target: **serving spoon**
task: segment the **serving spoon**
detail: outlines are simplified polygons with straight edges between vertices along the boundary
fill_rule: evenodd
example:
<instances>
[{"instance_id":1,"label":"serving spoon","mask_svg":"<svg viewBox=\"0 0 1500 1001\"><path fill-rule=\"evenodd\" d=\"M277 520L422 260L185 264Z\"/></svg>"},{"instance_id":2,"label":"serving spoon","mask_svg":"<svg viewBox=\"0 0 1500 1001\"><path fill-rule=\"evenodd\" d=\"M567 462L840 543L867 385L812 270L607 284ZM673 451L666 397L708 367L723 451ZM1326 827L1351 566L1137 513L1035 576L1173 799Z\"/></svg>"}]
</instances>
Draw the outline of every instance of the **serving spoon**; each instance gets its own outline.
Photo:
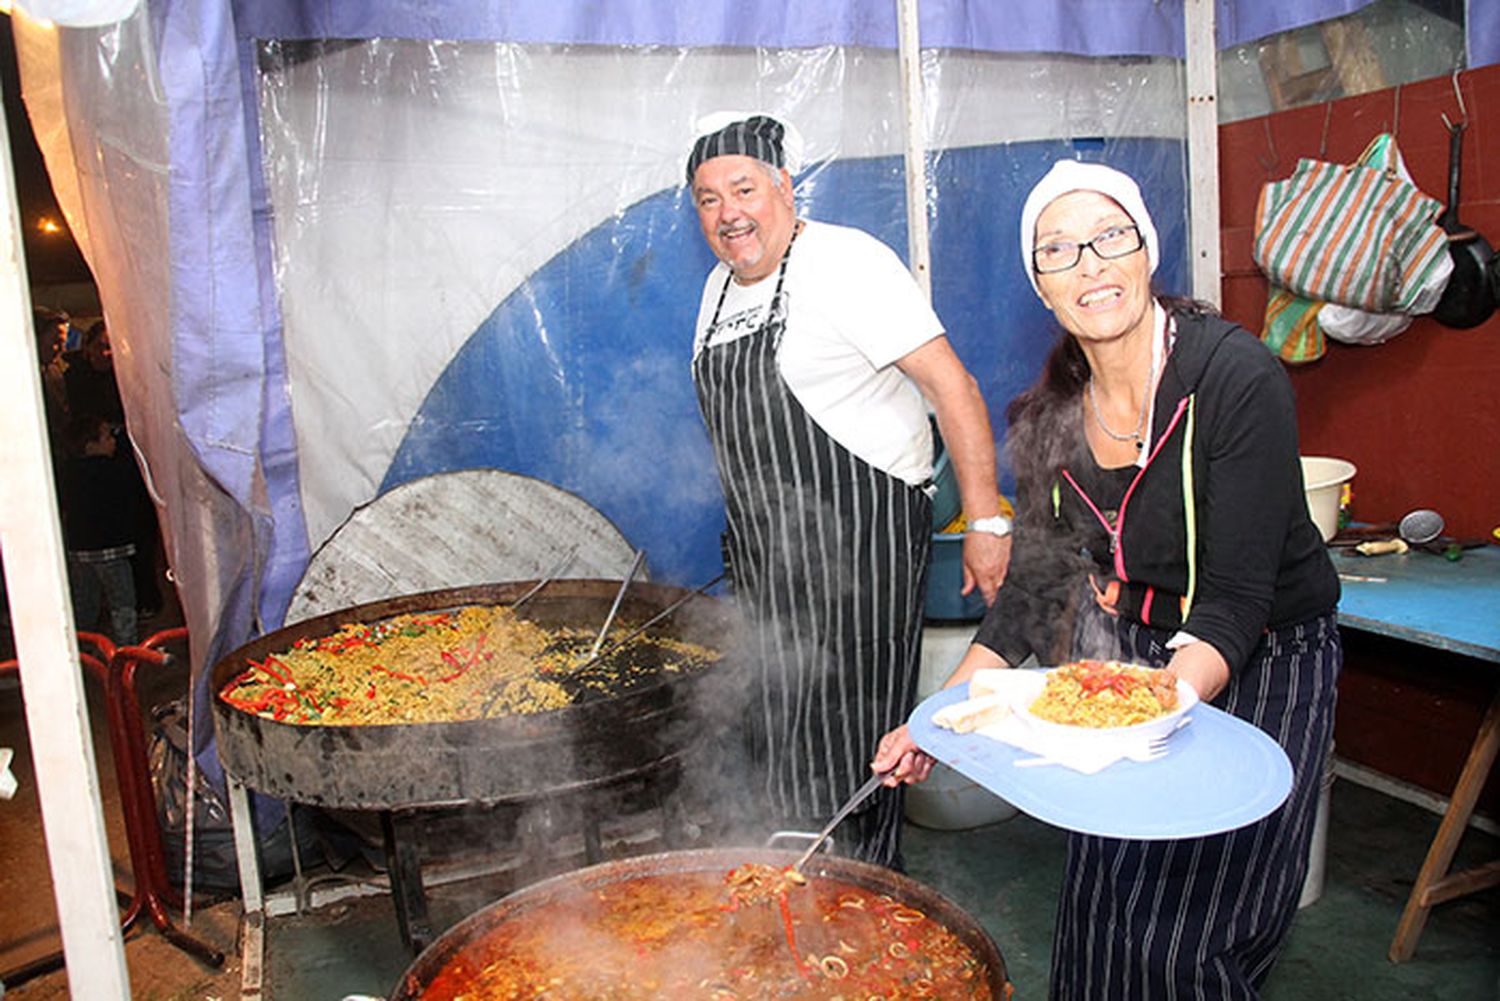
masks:
<instances>
[{"instance_id":1,"label":"serving spoon","mask_svg":"<svg viewBox=\"0 0 1500 1001\"><path fill-rule=\"evenodd\" d=\"M881 785L886 777L891 774L891 770L873 774L841 807L798 859L792 864L791 869L800 873L802 868L817 850L829 837L837 826Z\"/></svg>"}]
</instances>

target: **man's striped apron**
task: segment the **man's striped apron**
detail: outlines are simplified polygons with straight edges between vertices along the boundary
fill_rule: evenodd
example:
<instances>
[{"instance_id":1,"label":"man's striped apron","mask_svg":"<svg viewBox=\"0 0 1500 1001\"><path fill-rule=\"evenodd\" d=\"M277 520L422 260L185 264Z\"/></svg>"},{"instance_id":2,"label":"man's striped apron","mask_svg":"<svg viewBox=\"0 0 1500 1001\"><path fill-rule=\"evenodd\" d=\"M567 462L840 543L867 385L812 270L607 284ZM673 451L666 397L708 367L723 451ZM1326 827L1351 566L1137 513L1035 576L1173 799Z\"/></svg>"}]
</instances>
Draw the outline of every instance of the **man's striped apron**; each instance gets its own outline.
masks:
<instances>
[{"instance_id":1,"label":"man's striped apron","mask_svg":"<svg viewBox=\"0 0 1500 1001\"><path fill-rule=\"evenodd\" d=\"M783 286L791 248L783 260L767 318L756 332L717 346L703 346L692 366L698 399L713 445L726 503L729 569L743 614L752 626L752 661L756 667L747 719L752 773L775 823L816 830L866 778L880 736L904 721L914 702L919 662L923 590L929 557L931 506L925 492L860 460L823 431L798 402L780 376L775 356L786 326L787 302ZM899 867L900 795L884 788L834 836L844 854ZM715 329L731 278L727 278L708 331Z\"/></svg>"}]
</instances>

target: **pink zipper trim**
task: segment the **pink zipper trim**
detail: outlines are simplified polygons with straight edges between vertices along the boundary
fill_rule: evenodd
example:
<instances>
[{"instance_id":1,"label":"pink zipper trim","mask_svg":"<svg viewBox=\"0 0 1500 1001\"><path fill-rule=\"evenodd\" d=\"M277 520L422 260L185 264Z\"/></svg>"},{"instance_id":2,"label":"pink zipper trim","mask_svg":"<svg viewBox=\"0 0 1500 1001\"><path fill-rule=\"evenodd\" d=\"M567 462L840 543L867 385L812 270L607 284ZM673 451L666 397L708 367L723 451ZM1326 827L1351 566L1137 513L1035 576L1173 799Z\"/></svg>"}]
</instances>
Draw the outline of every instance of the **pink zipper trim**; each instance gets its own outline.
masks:
<instances>
[{"instance_id":1,"label":"pink zipper trim","mask_svg":"<svg viewBox=\"0 0 1500 1001\"><path fill-rule=\"evenodd\" d=\"M1144 464L1133 477L1122 501L1113 527L1091 499L1065 468L1061 470L1062 475L1084 502L1109 535L1116 577L1122 581L1129 581L1124 562L1120 540L1124 525L1127 507L1135 489L1145 472L1155 460L1181 419L1187 408L1190 396L1180 400L1168 425L1153 447Z\"/></svg>"}]
</instances>

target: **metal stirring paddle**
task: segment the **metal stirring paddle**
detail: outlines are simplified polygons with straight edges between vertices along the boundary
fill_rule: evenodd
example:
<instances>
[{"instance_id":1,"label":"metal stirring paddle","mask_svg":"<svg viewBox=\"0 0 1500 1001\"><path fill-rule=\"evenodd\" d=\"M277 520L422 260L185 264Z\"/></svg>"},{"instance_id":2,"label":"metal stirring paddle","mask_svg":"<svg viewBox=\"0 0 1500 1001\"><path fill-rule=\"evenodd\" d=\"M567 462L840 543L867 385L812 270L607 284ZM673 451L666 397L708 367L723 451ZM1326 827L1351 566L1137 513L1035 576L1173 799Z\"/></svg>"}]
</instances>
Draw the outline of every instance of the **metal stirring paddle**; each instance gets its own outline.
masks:
<instances>
[{"instance_id":1,"label":"metal stirring paddle","mask_svg":"<svg viewBox=\"0 0 1500 1001\"><path fill-rule=\"evenodd\" d=\"M617 613L627 591L645 556L645 549L639 549L635 553L632 563L622 582L609 612L590 652L590 659L597 657L606 635Z\"/></svg>"},{"instance_id":2,"label":"metal stirring paddle","mask_svg":"<svg viewBox=\"0 0 1500 1001\"><path fill-rule=\"evenodd\" d=\"M564 556L546 575L527 591L510 606L512 613L538 593L571 565L578 552L579 546L575 544L566 551Z\"/></svg>"},{"instance_id":3,"label":"metal stirring paddle","mask_svg":"<svg viewBox=\"0 0 1500 1001\"><path fill-rule=\"evenodd\" d=\"M803 853L790 867L800 873L803 866L843 820L879 787L891 771L875 773L843 805Z\"/></svg>"},{"instance_id":4,"label":"metal stirring paddle","mask_svg":"<svg viewBox=\"0 0 1500 1001\"><path fill-rule=\"evenodd\" d=\"M697 597L724 579L726 575L722 573L713 579L687 594L679 598L666 608L650 618L624 637L611 643L608 648L600 649L596 644L595 651L589 659L575 666L573 670L580 671L597 662L601 657L626 644L632 639L646 631L649 627L668 617L693 598Z\"/></svg>"}]
</instances>

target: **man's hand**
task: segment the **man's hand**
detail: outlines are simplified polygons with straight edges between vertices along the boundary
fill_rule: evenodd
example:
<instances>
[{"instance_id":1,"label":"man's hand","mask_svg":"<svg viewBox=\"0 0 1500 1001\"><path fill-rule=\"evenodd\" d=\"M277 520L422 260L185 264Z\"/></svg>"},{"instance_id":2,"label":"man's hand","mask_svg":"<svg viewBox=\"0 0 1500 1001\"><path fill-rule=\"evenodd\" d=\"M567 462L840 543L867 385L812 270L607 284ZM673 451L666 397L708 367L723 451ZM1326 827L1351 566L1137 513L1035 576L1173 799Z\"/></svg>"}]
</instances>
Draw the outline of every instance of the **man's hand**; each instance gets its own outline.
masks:
<instances>
[{"instance_id":1,"label":"man's hand","mask_svg":"<svg viewBox=\"0 0 1500 1001\"><path fill-rule=\"evenodd\" d=\"M977 586L987 606L993 605L998 589L1006 577L1013 539L1009 535L1002 537L986 532L971 532L966 534L963 543L963 595L969 595Z\"/></svg>"}]
</instances>

